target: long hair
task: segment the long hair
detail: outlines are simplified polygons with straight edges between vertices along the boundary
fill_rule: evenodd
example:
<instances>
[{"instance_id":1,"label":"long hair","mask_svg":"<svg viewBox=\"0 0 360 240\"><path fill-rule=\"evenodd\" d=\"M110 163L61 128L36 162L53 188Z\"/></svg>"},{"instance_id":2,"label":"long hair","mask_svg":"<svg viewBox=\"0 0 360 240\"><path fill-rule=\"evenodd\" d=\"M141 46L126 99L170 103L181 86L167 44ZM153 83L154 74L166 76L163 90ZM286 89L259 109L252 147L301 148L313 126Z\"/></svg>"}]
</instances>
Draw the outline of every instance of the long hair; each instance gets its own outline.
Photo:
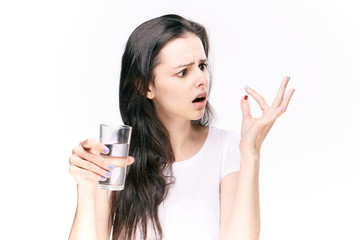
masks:
<instances>
[{"instance_id":1,"label":"long hair","mask_svg":"<svg viewBox=\"0 0 360 240\"><path fill-rule=\"evenodd\" d=\"M113 225L113 239L122 239L131 240L138 234L145 240L148 236L148 227L152 228L156 235L156 239L162 239L163 235L158 213L158 208L166 196L170 184L174 183L171 165L175 159L173 150L170 141L169 133L156 114L153 101L146 97L149 84L155 81L154 70L159 63L158 55L161 49L170 41L187 33L196 34L200 39L204 48L206 56L208 57L209 47L208 38L205 28L201 25L183 18L177 15L166 15L148 21L137 27L128 39L122 59L119 94L119 101L121 116L124 123L133 127L129 154L135 158L135 162L130 166L123 191L112 193L110 218ZM192 123L204 126L209 126L213 117L211 106L207 103L203 117Z\"/></svg>"}]
</instances>

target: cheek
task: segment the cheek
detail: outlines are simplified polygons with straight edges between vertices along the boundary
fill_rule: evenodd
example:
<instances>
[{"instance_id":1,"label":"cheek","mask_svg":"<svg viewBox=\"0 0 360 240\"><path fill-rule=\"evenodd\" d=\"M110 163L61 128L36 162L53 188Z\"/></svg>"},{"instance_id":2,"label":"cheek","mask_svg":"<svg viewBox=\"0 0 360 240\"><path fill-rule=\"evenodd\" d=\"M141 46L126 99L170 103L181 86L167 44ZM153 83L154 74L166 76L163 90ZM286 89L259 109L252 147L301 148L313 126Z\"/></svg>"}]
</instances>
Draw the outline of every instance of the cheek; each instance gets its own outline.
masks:
<instances>
[{"instance_id":1,"label":"cheek","mask_svg":"<svg viewBox=\"0 0 360 240\"><path fill-rule=\"evenodd\" d=\"M209 86L210 84L210 74L207 70L205 75L206 81L206 85Z\"/></svg>"},{"instance_id":2,"label":"cheek","mask_svg":"<svg viewBox=\"0 0 360 240\"><path fill-rule=\"evenodd\" d=\"M181 90L176 88L172 89L167 89L161 93L161 100L164 105L173 105L171 106L184 102L185 95L184 93L180 91Z\"/></svg>"},{"instance_id":3,"label":"cheek","mask_svg":"<svg viewBox=\"0 0 360 240\"><path fill-rule=\"evenodd\" d=\"M187 101L186 96L186 92L182 91L179 87L168 87L160 89L159 90L155 99L156 104L162 108L167 111L175 111L183 108Z\"/></svg>"}]
</instances>

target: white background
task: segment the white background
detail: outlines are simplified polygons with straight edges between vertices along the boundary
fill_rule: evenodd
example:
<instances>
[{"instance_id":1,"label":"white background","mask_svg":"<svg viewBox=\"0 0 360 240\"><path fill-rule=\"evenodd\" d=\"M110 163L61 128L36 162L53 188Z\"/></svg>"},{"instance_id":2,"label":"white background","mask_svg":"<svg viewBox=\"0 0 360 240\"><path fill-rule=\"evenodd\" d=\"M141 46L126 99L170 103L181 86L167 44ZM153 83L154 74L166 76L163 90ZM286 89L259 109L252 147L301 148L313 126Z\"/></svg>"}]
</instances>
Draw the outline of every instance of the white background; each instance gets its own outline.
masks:
<instances>
[{"instance_id":1,"label":"white background","mask_svg":"<svg viewBox=\"0 0 360 240\"><path fill-rule=\"evenodd\" d=\"M67 239L76 207L76 184L68 172L68 158L79 141L89 137L98 138L98 125L102 122L119 122L118 93L120 61L126 40L135 27L148 19L168 13L176 13L201 23L208 29L211 45L210 61L213 69L214 83L210 100L218 115L216 127L240 130L241 114L239 103L245 92L243 87L248 84L271 102L284 75L291 76L289 87L295 87L296 91L287 111L274 126L263 146L261 164L261 203L262 225L261 239L360 239L360 202L359 113L360 21L356 1L313 1L309 0L283 1L250 0L238 1L118 1L6 1L0 3L0 32L1 176L2 183L0 212L1 224L0 239ZM260 113L254 101L250 98L253 114L257 117Z\"/></svg>"}]
</instances>

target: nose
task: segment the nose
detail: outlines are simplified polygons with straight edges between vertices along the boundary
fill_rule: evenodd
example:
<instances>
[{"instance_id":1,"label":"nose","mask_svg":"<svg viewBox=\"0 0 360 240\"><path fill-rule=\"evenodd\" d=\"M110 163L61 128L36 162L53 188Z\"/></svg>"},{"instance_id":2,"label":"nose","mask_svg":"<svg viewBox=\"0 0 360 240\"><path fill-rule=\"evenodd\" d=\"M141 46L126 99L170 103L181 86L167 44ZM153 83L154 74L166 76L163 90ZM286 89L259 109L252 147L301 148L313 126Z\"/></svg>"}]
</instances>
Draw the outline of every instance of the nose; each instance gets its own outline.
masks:
<instances>
[{"instance_id":1,"label":"nose","mask_svg":"<svg viewBox=\"0 0 360 240\"><path fill-rule=\"evenodd\" d=\"M202 86L207 86L209 81L209 72L206 70L204 70L198 69L196 79L196 85L197 87Z\"/></svg>"}]
</instances>

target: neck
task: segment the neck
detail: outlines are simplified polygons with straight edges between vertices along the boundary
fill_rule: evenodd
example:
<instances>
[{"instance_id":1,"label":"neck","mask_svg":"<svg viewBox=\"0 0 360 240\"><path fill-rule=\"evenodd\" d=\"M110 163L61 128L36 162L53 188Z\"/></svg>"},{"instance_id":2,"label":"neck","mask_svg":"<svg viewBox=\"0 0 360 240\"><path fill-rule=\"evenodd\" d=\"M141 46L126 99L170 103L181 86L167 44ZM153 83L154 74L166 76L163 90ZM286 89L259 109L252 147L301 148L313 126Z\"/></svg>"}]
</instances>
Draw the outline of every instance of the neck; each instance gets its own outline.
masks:
<instances>
[{"instance_id":1,"label":"neck","mask_svg":"<svg viewBox=\"0 0 360 240\"><path fill-rule=\"evenodd\" d=\"M170 140L174 150L176 153L176 150L181 149L192 137L194 135L195 127L191 122L192 121L185 120L187 121L172 121L165 124L170 136Z\"/></svg>"},{"instance_id":2,"label":"neck","mask_svg":"<svg viewBox=\"0 0 360 240\"><path fill-rule=\"evenodd\" d=\"M186 160L193 156L200 150L206 139L208 131L208 127L197 126L197 125L191 123L191 121L185 121L179 122L173 121L165 125L169 133L170 137L171 144L174 152L176 162Z\"/></svg>"},{"instance_id":3,"label":"neck","mask_svg":"<svg viewBox=\"0 0 360 240\"><path fill-rule=\"evenodd\" d=\"M208 127L203 127L192 123L191 120L172 116L172 117L161 115L160 114L159 118L166 128L169 134L170 138L171 145L175 156L175 161L180 161L188 159L192 156L197 153L205 141L207 136L208 131Z\"/></svg>"}]
</instances>

